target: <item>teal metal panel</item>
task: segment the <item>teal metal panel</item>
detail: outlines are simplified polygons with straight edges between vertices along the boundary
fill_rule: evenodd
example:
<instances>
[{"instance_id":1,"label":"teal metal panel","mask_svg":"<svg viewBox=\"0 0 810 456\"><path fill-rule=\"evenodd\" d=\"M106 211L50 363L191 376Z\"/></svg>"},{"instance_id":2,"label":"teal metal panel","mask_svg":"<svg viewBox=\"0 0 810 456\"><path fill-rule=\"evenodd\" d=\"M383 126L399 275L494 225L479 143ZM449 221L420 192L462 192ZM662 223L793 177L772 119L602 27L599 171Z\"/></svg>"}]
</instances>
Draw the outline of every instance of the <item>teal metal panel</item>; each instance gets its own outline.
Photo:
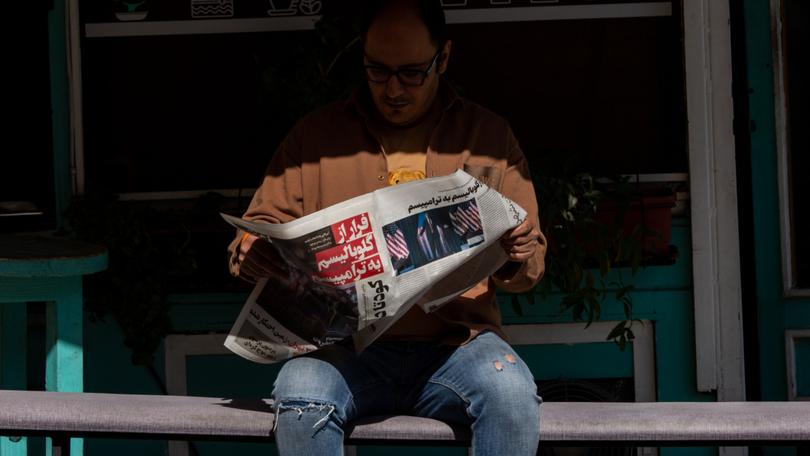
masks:
<instances>
[{"instance_id":1,"label":"teal metal panel","mask_svg":"<svg viewBox=\"0 0 810 456\"><path fill-rule=\"evenodd\" d=\"M283 363L271 364L262 364L254 363L235 355L208 355L187 357L186 365L188 394L194 396L244 398L269 397L272 391L274 381Z\"/></svg>"},{"instance_id":2,"label":"teal metal panel","mask_svg":"<svg viewBox=\"0 0 810 456\"><path fill-rule=\"evenodd\" d=\"M28 454L27 450L28 438L22 437L0 437L0 456L25 456Z\"/></svg>"},{"instance_id":3,"label":"teal metal panel","mask_svg":"<svg viewBox=\"0 0 810 456\"><path fill-rule=\"evenodd\" d=\"M243 293L197 293L193 294L178 294L169 296L168 300L171 306L169 313L175 332L222 331L229 331L248 296Z\"/></svg>"},{"instance_id":4,"label":"teal metal panel","mask_svg":"<svg viewBox=\"0 0 810 456\"><path fill-rule=\"evenodd\" d=\"M787 329L805 329L810 328L810 300L806 299L792 299L783 301L784 311L784 321Z\"/></svg>"},{"instance_id":5,"label":"teal metal panel","mask_svg":"<svg viewBox=\"0 0 810 456\"><path fill-rule=\"evenodd\" d=\"M559 344L537 345L526 345L516 346L515 350L518 354L527 364L536 380L561 379L618 378L633 378L633 351L631 346L622 351L612 342L603 343L588 343L571 345Z\"/></svg>"},{"instance_id":6,"label":"teal metal panel","mask_svg":"<svg viewBox=\"0 0 810 456\"><path fill-rule=\"evenodd\" d=\"M810 397L810 337L803 337L805 338L800 338L795 341L795 360L797 395L800 397Z\"/></svg>"},{"instance_id":7,"label":"teal metal panel","mask_svg":"<svg viewBox=\"0 0 810 456\"><path fill-rule=\"evenodd\" d=\"M655 321L656 367L658 394L658 401L715 401L714 394L700 393L696 390L695 338L693 322L694 318L691 290L667 295L669 302L661 302L656 305L668 307L664 316Z\"/></svg>"},{"instance_id":8,"label":"teal metal panel","mask_svg":"<svg viewBox=\"0 0 810 456\"><path fill-rule=\"evenodd\" d=\"M746 0L744 6L750 120L751 126L752 186L756 279L760 349L761 353L760 378L764 400L786 400L786 389L784 339L784 308L781 296L781 276L779 215L775 137L771 27L770 22L769 2L765 0Z\"/></svg>"},{"instance_id":9,"label":"teal metal panel","mask_svg":"<svg viewBox=\"0 0 810 456\"><path fill-rule=\"evenodd\" d=\"M26 347L27 307L25 303L0 303L0 389L26 389Z\"/></svg>"},{"instance_id":10,"label":"teal metal panel","mask_svg":"<svg viewBox=\"0 0 810 456\"><path fill-rule=\"evenodd\" d=\"M157 371L159 383L152 377L146 367L132 364L131 351L125 346L124 337L117 323L111 317L101 321L89 321L85 315L84 347L85 361L85 391L99 393L162 394L161 386L165 381L163 374L164 359L162 346L156 351L154 365Z\"/></svg>"}]
</instances>

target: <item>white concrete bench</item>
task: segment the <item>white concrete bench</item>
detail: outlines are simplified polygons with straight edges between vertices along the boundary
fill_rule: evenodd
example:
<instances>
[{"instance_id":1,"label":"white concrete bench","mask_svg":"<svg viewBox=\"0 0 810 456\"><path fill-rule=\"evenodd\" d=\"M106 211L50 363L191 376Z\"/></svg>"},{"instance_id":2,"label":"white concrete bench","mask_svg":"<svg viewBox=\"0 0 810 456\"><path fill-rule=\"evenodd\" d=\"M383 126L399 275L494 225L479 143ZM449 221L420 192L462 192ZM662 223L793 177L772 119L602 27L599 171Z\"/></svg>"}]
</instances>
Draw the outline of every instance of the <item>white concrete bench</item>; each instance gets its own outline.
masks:
<instances>
[{"instance_id":1,"label":"white concrete bench","mask_svg":"<svg viewBox=\"0 0 810 456\"><path fill-rule=\"evenodd\" d=\"M53 455L69 455L69 437L111 437L178 440L271 441L274 418L269 400L247 400L195 397L13 391L0 391L0 436L45 436L53 438ZM542 405L540 426L541 446L586 445L686 446L703 445L734 446L743 445L807 445L810 440L810 402L749 402L693 403L676 402L618 403L547 402ZM367 418L350 426L347 432L347 444L420 444L465 446L469 444L469 432L435 420L403 416Z\"/></svg>"}]
</instances>

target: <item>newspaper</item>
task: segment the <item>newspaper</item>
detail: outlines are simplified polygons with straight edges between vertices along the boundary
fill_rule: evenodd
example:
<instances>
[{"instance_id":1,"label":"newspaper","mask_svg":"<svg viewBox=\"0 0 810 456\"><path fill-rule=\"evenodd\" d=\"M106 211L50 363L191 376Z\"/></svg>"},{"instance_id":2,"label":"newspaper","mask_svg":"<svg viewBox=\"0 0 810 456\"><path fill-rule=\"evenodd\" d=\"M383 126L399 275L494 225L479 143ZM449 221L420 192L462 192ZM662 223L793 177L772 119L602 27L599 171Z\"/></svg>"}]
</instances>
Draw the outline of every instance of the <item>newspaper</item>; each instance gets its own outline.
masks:
<instances>
[{"instance_id":1,"label":"newspaper","mask_svg":"<svg viewBox=\"0 0 810 456\"><path fill-rule=\"evenodd\" d=\"M414 305L420 305L427 313L436 310L496 271L509 259L498 241L503 234L523 221L527 214L520 206L459 169L454 174L391 186L353 198L288 223L276 224L249 221L222 214L233 226L271 242L286 263L287 278L267 278L259 280L246 302L225 342L225 346L235 353L255 362L272 363L309 352L352 336L356 351L362 351Z\"/></svg>"}]
</instances>

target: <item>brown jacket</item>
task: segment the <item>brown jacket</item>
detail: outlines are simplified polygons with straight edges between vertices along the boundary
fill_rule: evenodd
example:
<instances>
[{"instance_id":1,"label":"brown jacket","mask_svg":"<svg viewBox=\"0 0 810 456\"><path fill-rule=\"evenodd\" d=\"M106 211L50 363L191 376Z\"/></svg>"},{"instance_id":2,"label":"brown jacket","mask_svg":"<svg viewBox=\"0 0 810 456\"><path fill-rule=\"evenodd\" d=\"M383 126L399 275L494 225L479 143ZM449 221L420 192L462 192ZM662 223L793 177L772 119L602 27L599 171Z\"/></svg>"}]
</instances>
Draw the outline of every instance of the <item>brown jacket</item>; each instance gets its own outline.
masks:
<instances>
[{"instance_id":1,"label":"brown jacket","mask_svg":"<svg viewBox=\"0 0 810 456\"><path fill-rule=\"evenodd\" d=\"M362 194L387 186L387 165L379 141L368 128L370 103L366 92L362 91L346 101L336 102L315 111L301 119L280 145L273 156L261 184L243 218L274 223L284 223ZM537 203L526 160L507 122L502 118L476 104L458 97L444 82L441 87L442 116L431 136L426 158L426 176L432 177L450 174L461 168L522 206L539 228ZM541 233L535 255L529 261L510 271L509 277L500 274L482 282L435 312L438 317L463 330L446 338L446 343L465 343L487 328L503 336L500 313L495 300L495 286L509 292L527 291L538 282L544 271L545 239ZM231 273L239 276L238 248L241 232L229 246Z\"/></svg>"}]
</instances>

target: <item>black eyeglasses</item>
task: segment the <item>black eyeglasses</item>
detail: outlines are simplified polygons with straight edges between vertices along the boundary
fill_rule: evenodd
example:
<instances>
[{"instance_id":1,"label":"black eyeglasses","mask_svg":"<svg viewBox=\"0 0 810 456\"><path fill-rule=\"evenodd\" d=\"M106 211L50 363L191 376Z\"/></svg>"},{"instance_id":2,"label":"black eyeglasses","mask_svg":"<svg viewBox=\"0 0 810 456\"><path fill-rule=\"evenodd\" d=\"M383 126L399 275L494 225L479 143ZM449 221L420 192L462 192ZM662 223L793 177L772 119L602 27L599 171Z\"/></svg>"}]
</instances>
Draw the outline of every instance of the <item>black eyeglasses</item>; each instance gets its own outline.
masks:
<instances>
[{"instance_id":1,"label":"black eyeglasses","mask_svg":"<svg viewBox=\"0 0 810 456\"><path fill-rule=\"evenodd\" d=\"M436 64L438 58L441 53L441 46L431 60L429 66L424 70L412 68L406 68L395 70L379 65L364 65L367 80L376 83L387 83L392 76L396 76L400 83L404 86L422 86Z\"/></svg>"}]
</instances>

